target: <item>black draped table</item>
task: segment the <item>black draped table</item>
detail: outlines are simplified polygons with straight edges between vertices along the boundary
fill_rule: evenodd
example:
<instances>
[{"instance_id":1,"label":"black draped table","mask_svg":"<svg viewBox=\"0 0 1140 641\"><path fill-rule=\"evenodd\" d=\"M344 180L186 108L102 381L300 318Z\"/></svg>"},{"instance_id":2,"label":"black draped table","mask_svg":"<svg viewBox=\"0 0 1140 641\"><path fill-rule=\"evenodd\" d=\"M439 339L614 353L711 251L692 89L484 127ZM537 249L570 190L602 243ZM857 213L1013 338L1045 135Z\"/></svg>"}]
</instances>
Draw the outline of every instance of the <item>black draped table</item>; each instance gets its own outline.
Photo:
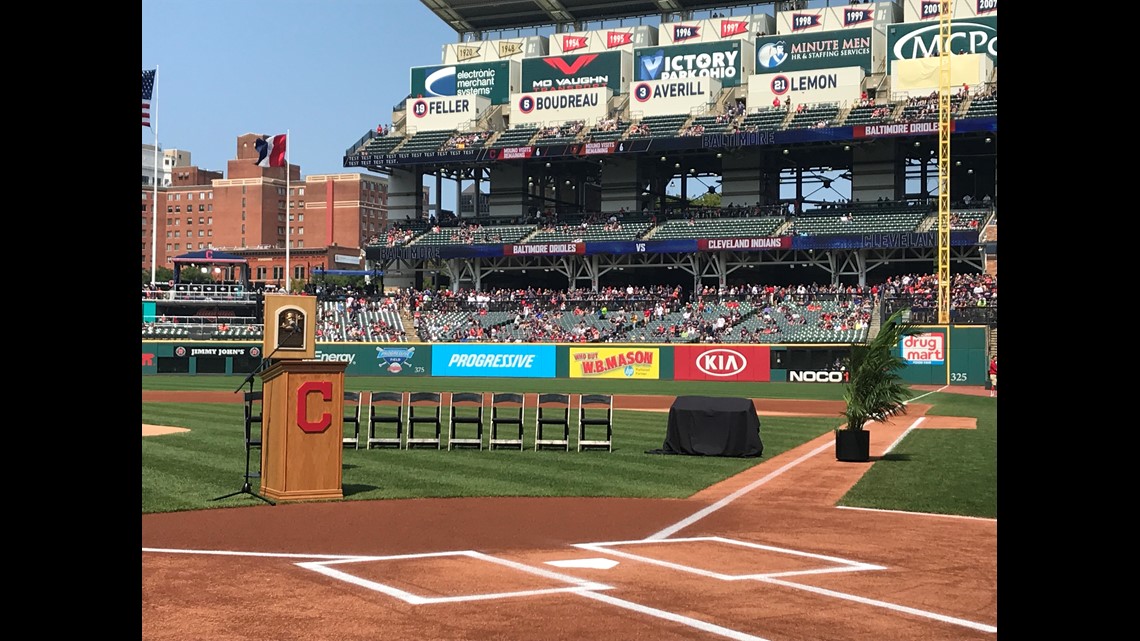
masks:
<instances>
[{"instance_id":1,"label":"black draped table","mask_svg":"<svg viewBox=\"0 0 1140 641\"><path fill-rule=\"evenodd\" d=\"M752 400L747 398L696 396L681 396L676 398L669 412L666 438L662 450L654 450L649 453L736 457L760 457L763 450L760 434L760 422Z\"/></svg>"}]
</instances>

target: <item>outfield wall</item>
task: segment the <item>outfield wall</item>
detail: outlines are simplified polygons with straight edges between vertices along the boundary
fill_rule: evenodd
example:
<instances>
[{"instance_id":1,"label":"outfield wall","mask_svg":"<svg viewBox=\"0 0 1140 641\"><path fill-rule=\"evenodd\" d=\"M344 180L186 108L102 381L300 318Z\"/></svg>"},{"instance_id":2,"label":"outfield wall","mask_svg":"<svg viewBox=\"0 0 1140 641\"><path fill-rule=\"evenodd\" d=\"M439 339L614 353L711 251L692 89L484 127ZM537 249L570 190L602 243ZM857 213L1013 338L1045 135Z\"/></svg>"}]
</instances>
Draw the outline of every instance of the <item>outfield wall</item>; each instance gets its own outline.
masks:
<instances>
[{"instance_id":1,"label":"outfield wall","mask_svg":"<svg viewBox=\"0 0 1140 641\"><path fill-rule=\"evenodd\" d=\"M346 342L316 344L315 359L347 362L346 375L413 378L425 376L468 377L674 380L756 382L843 382L845 374L836 367L850 349L847 345L663 344L402 343L394 344ZM901 375L910 384L984 385L987 377L986 328L982 326L920 326L920 333L897 347L907 364ZM142 341L142 374L246 374L261 365L262 344L235 341L215 342Z\"/></svg>"}]
</instances>

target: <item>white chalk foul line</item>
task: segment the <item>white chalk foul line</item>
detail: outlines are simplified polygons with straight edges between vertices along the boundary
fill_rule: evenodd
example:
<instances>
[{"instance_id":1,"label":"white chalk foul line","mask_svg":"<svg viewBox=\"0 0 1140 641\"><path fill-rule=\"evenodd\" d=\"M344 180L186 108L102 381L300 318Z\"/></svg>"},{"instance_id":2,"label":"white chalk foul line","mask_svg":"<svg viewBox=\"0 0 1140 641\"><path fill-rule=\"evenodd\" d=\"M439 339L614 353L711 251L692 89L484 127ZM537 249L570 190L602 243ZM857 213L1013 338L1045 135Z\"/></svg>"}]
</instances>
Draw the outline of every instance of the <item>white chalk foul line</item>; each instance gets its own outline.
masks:
<instances>
[{"instance_id":1,"label":"white chalk foul line","mask_svg":"<svg viewBox=\"0 0 1140 641\"><path fill-rule=\"evenodd\" d=\"M826 442L815 449L788 463L761 478L738 490L684 519L649 536L645 540L659 540L667 538L676 532L695 523L716 511L725 507L740 497L763 485L804 461L832 447L834 443Z\"/></svg>"}]
</instances>

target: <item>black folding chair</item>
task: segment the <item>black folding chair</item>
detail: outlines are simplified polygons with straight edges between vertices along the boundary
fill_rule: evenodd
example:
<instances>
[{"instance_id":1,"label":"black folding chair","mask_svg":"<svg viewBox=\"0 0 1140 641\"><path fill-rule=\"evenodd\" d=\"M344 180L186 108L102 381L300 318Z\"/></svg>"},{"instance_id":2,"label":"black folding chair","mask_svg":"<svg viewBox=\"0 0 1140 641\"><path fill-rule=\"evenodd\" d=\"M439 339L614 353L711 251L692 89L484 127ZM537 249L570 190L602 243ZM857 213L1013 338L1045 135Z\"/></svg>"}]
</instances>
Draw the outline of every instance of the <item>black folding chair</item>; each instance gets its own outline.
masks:
<instances>
[{"instance_id":1,"label":"black folding chair","mask_svg":"<svg viewBox=\"0 0 1140 641\"><path fill-rule=\"evenodd\" d=\"M535 446L536 451L545 447L560 447L569 451L569 428L570 402L568 394L554 393L538 394L536 415ZM559 428L561 438L547 438L544 434L544 428L554 429Z\"/></svg>"},{"instance_id":2,"label":"black folding chair","mask_svg":"<svg viewBox=\"0 0 1140 641\"><path fill-rule=\"evenodd\" d=\"M343 421L344 435L342 439L343 447L347 448L351 447L355 449L359 449L361 398L361 394L357 392L346 391L344 394L344 412ZM348 436L350 429L352 436Z\"/></svg>"},{"instance_id":3,"label":"black folding chair","mask_svg":"<svg viewBox=\"0 0 1140 641\"><path fill-rule=\"evenodd\" d=\"M403 399L403 393L395 392L371 392L368 405L369 410L367 421L368 428L366 442L366 449L389 447L401 448L403 444L404 416Z\"/></svg>"},{"instance_id":4,"label":"black folding chair","mask_svg":"<svg viewBox=\"0 0 1140 641\"><path fill-rule=\"evenodd\" d=\"M448 432L448 451L454 447L473 446L481 450L483 446L484 418L484 395L480 393L463 392L451 394L449 411ZM474 427L474 436L459 436L459 429L463 426Z\"/></svg>"},{"instance_id":5,"label":"black folding chair","mask_svg":"<svg viewBox=\"0 0 1140 641\"><path fill-rule=\"evenodd\" d=\"M487 448L508 447L523 450L525 399L525 395L521 393L493 393L491 397L490 435Z\"/></svg>"},{"instance_id":6,"label":"black folding chair","mask_svg":"<svg viewBox=\"0 0 1140 641\"><path fill-rule=\"evenodd\" d=\"M613 414L613 395L597 394L586 394L579 397L578 420L578 451L591 448L604 448L612 452ZM592 428L593 432L600 432L604 427L605 433L605 438L587 439L587 431Z\"/></svg>"},{"instance_id":7,"label":"black folding chair","mask_svg":"<svg viewBox=\"0 0 1140 641\"><path fill-rule=\"evenodd\" d=\"M405 449L410 449L414 446L423 445L434 445L438 450L441 446L441 440L442 424L441 419L442 405L441 394L437 392L415 392L409 394L407 406L407 436L405 442ZM417 428L422 426L434 427L434 436L416 436Z\"/></svg>"}]
</instances>

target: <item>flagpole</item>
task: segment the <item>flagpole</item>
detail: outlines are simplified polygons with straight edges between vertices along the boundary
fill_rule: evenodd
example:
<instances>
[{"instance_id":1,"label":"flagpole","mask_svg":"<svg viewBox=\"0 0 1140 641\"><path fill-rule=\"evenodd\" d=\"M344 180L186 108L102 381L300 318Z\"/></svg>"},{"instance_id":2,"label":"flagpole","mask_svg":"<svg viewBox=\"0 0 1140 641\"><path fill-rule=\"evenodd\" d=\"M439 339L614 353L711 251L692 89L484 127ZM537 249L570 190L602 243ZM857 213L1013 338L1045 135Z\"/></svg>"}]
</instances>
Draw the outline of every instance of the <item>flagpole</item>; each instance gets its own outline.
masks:
<instances>
[{"instance_id":1,"label":"flagpole","mask_svg":"<svg viewBox=\"0 0 1140 641\"><path fill-rule=\"evenodd\" d=\"M158 187L160 177L158 159L158 150L159 146L158 137L157 100L158 68L156 64L154 82L151 93L151 109L154 137L154 178L152 202L152 249L151 272L151 286L153 290L156 286L157 249Z\"/></svg>"},{"instance_id":2,"label":"flagpole","mask_svg":"<svg viewBox=\"0 0 1140 641\"><path fill-rule=\"evenodd\" d=\"M290 150L293 145L290 129L287 129L286 138L285 158L286 178L286 203L287 207L286 212L285 261L285 278L286 294L291 294L290 240L290 222L291 206L290 183L290 171L289 158Z\"/></svg>"}]
</instances>

